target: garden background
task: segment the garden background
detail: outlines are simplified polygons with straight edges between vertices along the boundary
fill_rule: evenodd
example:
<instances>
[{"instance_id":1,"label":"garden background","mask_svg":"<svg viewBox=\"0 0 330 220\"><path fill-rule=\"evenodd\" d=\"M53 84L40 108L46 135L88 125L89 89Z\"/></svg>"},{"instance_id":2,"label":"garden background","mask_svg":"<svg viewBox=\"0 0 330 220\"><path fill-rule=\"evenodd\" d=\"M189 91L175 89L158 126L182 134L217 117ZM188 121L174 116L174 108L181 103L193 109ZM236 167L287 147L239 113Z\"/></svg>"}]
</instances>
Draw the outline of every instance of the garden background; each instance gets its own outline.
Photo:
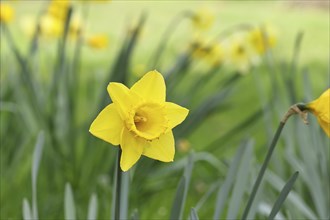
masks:
<instances>
[{"instance_id":1,"label":"garden background","mask_svg":"<svg viewBox=\"0 0 330 220\"><path fill-rule=\"evenodd\" d=\"M178 192L183 189L182 201L178 216L185 218L196 212L200 219L213 218L237 219L241 216L277 125L290 106L296 103L313 101L330 86L329 58L330 38L329 1L120 1L88 2L72 1L72 18L65 20L82 27L83 34L71 38L64 33L56 37L51 36L41 37L34 35L39 15L47 11L48 1L0 1L14 8L14 15L10 22L1 21L1 80L0 93L1 176L0 219L21 219L29 210L40 219L86 219L88 215L97 219L109 219L112 214L112 201L116 151L114 147L92 136L88 131L90 125L101 109L111 102L107 95L106 86L111 81L121 82L130 86L147 72L155 69L164 75L167 87L167 100L180 104L190 110L187 120L173 130L177 145L174 163L162 163L143 157L127 175L129 185L123 216L134 219L167 219L174 216ZM309 115L310 125L305 126L298 116L292 117L287 123L269 166L255 202L249 213L250 218L263 219L268 216L285 183L298 170L299 175L289 195L276 216L285 219L329 219L330 192L329 151L329 139L317 124L316 118ZM245 26L267 30L268 25L272 27L276 43L245 70L239 69L240 61L213 65L204 60L208 53L197 54L197 49L203 49L204 40L210 42L220 34L225 39L237 33L246 32ZM193 17L201 11L212 20L211 24L196 34ZM101 35L101 45L97 46L88 40L95 34ZM184 186L180 187L182 176L186 177ZM180 17L185 12L188 16Z\"/></svg>"}]
</instances>

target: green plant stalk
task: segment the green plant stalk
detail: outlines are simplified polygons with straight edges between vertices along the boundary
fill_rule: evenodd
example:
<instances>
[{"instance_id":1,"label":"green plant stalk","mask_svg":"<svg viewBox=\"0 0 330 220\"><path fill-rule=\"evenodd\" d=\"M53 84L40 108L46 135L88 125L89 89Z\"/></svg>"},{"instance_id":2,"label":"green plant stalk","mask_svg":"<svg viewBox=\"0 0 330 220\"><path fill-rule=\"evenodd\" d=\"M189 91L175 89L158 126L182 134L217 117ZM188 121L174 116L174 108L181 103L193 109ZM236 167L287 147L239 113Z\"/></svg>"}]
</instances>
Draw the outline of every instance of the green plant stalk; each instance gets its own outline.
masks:
<instances>
[{"instance_id":1,"label":"green plant stalk","mask_svg":"<svg viewBox=\"0 0 330 220\"><path fill-rule=\"evenodd\" d=\"M120 166L120 160L122 152L120 148L119 148L117 156L116 177L117 175L116 190L115 194L116 192L115 211L115 219L120 219L120 207L121 189L121 182L122 172Z\"/></svg>"},{"instance_id":2,"label":"green plant stalk","mask_svg":"<svg viewBox=\"0 0 330 220\"><path fill-rule=\"evenodd\" d=\"M247 204L245 208L241 220L246 219L255 197L259 188L260 184L271 158L273 152L275 148L286 122L291 115L295 114L299 114L303 119L306 124L305 116L303 111L305 110L303 105L301 104L296 104L291 107L290 108L284 117L281 121L274 136L269 148L268 152L260 170L256 181L255 182L250 196Z\"/></svg>"}]
</instances>

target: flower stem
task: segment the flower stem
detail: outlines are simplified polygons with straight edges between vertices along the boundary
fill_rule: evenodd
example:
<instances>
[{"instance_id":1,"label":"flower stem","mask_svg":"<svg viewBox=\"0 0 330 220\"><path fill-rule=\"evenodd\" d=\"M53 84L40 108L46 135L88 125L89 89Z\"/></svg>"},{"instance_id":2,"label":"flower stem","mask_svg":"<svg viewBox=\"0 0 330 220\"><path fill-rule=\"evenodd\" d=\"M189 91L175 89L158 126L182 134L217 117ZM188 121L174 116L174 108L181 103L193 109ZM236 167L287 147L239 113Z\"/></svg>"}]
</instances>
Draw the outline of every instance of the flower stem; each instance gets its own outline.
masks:
<instances>
[{"instance_id":1,"label":"flower stem","mask_svg":"<svg viewBox=\"0 0 330 220\"><path fill-rule=\"evenodd\" d=\"M122 172L120 168L120 160L121 154L122 152L120 148L119 148L117 156L116 176L116 196L115 213L115 219L120 219L120 209L121 187L121 180Z\"/></svg>"},{"instance_id":2,"label":"flower stem","mask_svg":"<svg viewBox=\"0 0 330 220\"><path fill-rule=\"evenodd\" d=\"M271 157L279 138L282 131L286 122L291 115L295 114L299 114L302 118L304 121L304 123L307 123L304 112L301 111L304 109L301 109L299 104L297 104L290 107L290 108L281 121L274 136L269 148L268 152L260 170L256 181L255 181L252 192L250 196L247 204L244 210L242 217L242 219L247 219L247 217L255 197L259 188L260 184L265 172L268 165L270 161Z\"/></svg>"}]
</instances>

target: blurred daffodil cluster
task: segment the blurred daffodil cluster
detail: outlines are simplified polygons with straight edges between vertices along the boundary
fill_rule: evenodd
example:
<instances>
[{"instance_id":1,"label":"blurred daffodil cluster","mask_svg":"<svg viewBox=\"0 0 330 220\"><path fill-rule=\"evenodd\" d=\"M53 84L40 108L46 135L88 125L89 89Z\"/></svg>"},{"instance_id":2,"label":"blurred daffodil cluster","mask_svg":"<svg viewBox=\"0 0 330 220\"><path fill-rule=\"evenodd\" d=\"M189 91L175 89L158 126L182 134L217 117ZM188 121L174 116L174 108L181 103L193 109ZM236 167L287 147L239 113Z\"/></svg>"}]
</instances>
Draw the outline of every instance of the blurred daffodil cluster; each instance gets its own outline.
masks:
<instances>
[{"instance_id":1,"label":"blurred daffodil cluster","mask_svg":"<svg viewBox=\"0 0 330 220\"><path fill-rule=\"evenodd\" d=\"M247 73L251 68L260 64L262 58L266 53L270 49L276 45L277 37L276 31L270 25L265 27L250 27L247 29L238 30L222 39L208 40L201 37L196 38L191 45L193 57L197 60L203 61L209 65L216 67L224 65L228 68L243 74Z\"/></svg>"},{"instance_id":2,"label":"blurred daffodil cluster","mask_svg":"<svg viewBox=\"0 0 330 220\"><path fill-rule=\"evenodd\" d=\"M67 35L70 40L75 41L81 38L83 43L91 48L100 49L107 47L108 43L108 38L106 34L102 34L98 33L96 34L88 32L87 23L87 16L82 14L78 9L77 11L75 5L79 3L110 2L108 1L81 1L59 0L51 0L46 6L44 11L37 17L26 15L21 21L21 27L24 33L31 37L37 34L41 38L45 40L51 40L58 39L64 35L65 31L67 31Z\"/></svg>"}]
</instances>

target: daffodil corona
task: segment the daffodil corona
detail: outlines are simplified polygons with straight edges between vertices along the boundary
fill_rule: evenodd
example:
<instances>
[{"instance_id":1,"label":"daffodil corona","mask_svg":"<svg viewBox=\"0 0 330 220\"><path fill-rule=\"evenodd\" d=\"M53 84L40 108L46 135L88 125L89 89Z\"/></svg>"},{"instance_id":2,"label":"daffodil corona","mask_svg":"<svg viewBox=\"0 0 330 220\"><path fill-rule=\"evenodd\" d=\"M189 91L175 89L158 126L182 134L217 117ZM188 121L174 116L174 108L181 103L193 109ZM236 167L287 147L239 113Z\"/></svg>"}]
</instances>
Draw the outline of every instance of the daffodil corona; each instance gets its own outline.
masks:
<instances>
[{"instance_id":1,"label":"daffodil corona","mask_svg":"<svg viewBox=\"0 0 330 220\"><path fill-rule=\"evenodd\" d=\"M307 109L308 110L312 112L317 118L320 125L327 135L330 137L330 89L327 89L319 98L311 102L306 105Z\"/></svg>"},{"instance_id":2,"label":"daffodil corona","mask_svg":"<svg viewBox=\"0 0 330 220\"><path fill-rule=\"evenodd\" d=\"M165 162L169 162L173 161L175 152L174 139L172 129L183 121L188 114L189 110L173 103L165 101L166 95L166 89L163 76L155 70L149 72L137 82L129 89L121 83L110 83L107 89L113 102L103 109L93 122L90 128L90 132L95 136L114 145L120 145L122 152L120 162L120 166L123 171L130 169L138 160L143 155L153 159Z\"/></svg>"}]
</instances>

